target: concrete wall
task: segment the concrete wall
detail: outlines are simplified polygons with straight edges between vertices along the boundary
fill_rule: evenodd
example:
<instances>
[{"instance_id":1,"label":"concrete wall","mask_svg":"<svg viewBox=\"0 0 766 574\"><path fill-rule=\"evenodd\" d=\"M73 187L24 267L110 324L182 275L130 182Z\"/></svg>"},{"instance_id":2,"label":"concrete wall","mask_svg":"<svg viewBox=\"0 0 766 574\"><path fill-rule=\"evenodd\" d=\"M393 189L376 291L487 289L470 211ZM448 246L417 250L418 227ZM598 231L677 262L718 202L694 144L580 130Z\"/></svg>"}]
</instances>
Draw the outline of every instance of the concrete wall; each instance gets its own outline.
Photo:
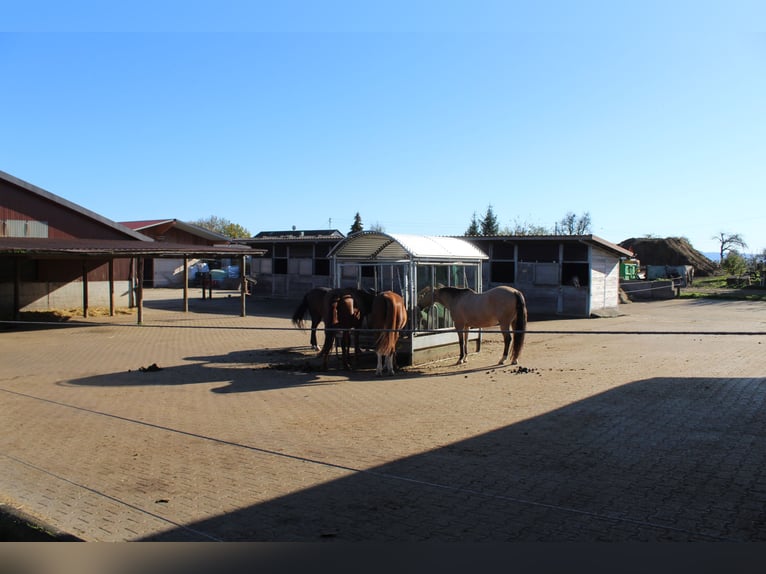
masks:
<instances>
[{"instance_id":1,"label":"concrete wall","mask_svg":"<svg viewBox=\"0 0 766 574\"><path fill-rule=\"evenodd\" d=\"M659 280L655 281L641 280L635 280L631 281L622 281L620 287L628 296L632 300L670 299L676 297L676 290L672 280Z\"/></svg>"}]
</instances>

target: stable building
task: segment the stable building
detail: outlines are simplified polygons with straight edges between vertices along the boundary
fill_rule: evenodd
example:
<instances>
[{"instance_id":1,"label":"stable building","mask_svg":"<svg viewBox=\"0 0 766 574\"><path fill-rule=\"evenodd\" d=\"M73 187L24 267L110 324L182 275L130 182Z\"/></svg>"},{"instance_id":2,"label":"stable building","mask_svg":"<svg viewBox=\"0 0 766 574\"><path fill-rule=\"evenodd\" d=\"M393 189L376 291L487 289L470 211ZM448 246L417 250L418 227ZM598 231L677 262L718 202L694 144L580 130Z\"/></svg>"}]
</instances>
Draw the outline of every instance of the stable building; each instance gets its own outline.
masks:
<instances>
[{"instance_id":1,"label":"stable building","mask_svg":"<svg viewBox=\"0 0 766 574\"><path fill-rule=\"evenodd\" d=\"M540 316L558 316L587 317L613 314L619 305L620 275L620 261L634 256L631 251L593 235L559 236L509 236L465 237L489 256L482 270L485 290L498 285L511 285L524 293L530 314Z\"/></svg>"},{"instance_id":2,"label":"stable building","mask_svg":"<svg viewBox=\"0 0 766 574\"><path fill-rule=\"evenodd\" d=\"M175 219L159 219L157 220L125 221L120 224L149 237L159 243L192 245L209 247L230 245L230 238L202 227ZM202 261L196 258L186 261L180 259L168 257L169 258L145 258L144 263L144 286L149 287L161 287L178 288L183 287L185 270L189 268L189 275L194 281L196 273L196 265ZM223 267L229 267L232 262L229 260L220 262Z\"/></svg>"},{"instance_id":3,"label":"stable building","mask_svg":"<svg viewBox=\"0 0 766 574\"><path fill-rule=\"evenodd\" d=\"M108 307L112 315L116 306L136 307L138 323L142 320L142 300L144 259L168 258L184 260L184 270L188 269L188 259L232 257L241 259L262 253L243 246L212 246L157 242L149 237L38 187L0 171L0 319L19 319L21 311L81 308L85 317L90 307ZM184 310L188 310L188 294L184 291ZM242 296L242 315L245 310Z\"/></svg>"},{"instance_id":4,"label":"stable building","mask_svg":"<svg viewBox=\"0 0 766 574\"><path fill-rule=\"evenodd\" d=\"M255 295L294 299L302 298L305 293L315 287L329 287L331 283L331 264L329 253L345 236L337 229L317 230L293 230L286 231L262 231L252 238L234 240L234 242L262 251L264 256L252 259L250 274L258 280L253 289Z\"/></svg>"}]
</instances>

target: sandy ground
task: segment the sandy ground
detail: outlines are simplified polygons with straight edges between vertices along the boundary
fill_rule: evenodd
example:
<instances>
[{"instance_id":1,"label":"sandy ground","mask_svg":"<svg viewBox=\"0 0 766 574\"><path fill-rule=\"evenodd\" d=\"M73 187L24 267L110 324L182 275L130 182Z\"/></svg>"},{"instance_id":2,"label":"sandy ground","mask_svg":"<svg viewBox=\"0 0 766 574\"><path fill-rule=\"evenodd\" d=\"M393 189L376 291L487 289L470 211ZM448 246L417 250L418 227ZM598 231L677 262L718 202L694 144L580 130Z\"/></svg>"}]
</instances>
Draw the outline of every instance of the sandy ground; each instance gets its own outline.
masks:
<instances>
[{"instance_id":1,"label":"sandy ground","mask_svg":"<svg viewBox=\"0 0 766 574\"><path fill-rule=\"evenodd\" d=\"M213 301L191 300L191 313L180 312L180 292L155 290L147 300L144 325L136 326L132 316L87 319L78 327L10 327L0 334L0 394L4 411L0 427L0 501L85 540L369 540L400 541L615 540L764 540L766 529L766 425L762 412L766 366L766 304L675 300L624 305L621 316L605 319L531 321L519 366L496 366L502 347L499 333L485 333L482 350L461 367L448 360L404 369L394 376L376 377L371 364L347 373L333 360L325 373L308 345L308 332L295 329L289 321L294 302L248 299L249 317L240 317L237 297L220 291Z\"/></svg>"}]
</instances>

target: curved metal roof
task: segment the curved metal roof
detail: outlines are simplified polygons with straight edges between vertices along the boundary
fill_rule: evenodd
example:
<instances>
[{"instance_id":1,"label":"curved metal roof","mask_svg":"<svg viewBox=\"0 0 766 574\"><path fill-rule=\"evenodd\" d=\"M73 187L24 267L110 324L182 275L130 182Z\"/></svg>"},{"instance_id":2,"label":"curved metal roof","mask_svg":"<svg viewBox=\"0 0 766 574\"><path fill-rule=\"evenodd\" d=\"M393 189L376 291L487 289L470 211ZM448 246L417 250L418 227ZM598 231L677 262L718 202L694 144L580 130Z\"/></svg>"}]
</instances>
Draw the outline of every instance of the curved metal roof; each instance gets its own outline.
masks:
<instances>
[{"instance_id":1,"label":"curved metal roof","mask_svg":"<svg viewBox=\"0 0 766 574\"><path fill-rule=\"evenodd\" d=\"M356 233L350 236L336 245L330 252L328 256L350 260L397 261L414 259L433 260L466 260L477 261L489 258L484 252L472 244L462 239L451 237L414 235L410 234L388 234L372 231Z\"/></svg>"}]
</instances>

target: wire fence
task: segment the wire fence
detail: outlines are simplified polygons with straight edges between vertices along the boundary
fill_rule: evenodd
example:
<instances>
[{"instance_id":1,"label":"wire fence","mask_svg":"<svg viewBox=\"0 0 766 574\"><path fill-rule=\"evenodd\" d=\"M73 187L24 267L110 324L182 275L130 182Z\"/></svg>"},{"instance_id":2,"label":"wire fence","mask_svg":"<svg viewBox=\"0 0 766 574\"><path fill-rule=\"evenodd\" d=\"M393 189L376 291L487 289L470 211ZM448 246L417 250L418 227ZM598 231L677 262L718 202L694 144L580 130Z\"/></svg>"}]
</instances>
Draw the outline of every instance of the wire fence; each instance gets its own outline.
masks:
<instances>
[{"instance_id":1,"label":"wire fence","mask_svg":"<svg viewBox=\"0 0 766 574\"><path fill-rule=\"evenodd\" d=\"M273 332L286 331L296 332L309 331L309 327L234 325L211 325L169 324L165 322L134 324L136 323L118 323L90 321L86 322L72 322L20 321L0 320L0 325L71 328L94 327L118 327L148 329L211 329ZM766 336L766 330L739 330L733 331L711 330L651 330L631 329L627 330L611 329L607 330L549 329L510 330L512 334L538 335L567 335L672 336ZM440 334L457 332L454 327L435 329L374 329L361 327L348 329L340 328L329 328L330 332L350 331L361 334L374 334L384 332L398 332L404 336ZM507 332L497 328L470 328L469 332L485 334L503 334ZM319 326L317 332L325 332L324 326Z\"/></svg>"}]
</instances>

